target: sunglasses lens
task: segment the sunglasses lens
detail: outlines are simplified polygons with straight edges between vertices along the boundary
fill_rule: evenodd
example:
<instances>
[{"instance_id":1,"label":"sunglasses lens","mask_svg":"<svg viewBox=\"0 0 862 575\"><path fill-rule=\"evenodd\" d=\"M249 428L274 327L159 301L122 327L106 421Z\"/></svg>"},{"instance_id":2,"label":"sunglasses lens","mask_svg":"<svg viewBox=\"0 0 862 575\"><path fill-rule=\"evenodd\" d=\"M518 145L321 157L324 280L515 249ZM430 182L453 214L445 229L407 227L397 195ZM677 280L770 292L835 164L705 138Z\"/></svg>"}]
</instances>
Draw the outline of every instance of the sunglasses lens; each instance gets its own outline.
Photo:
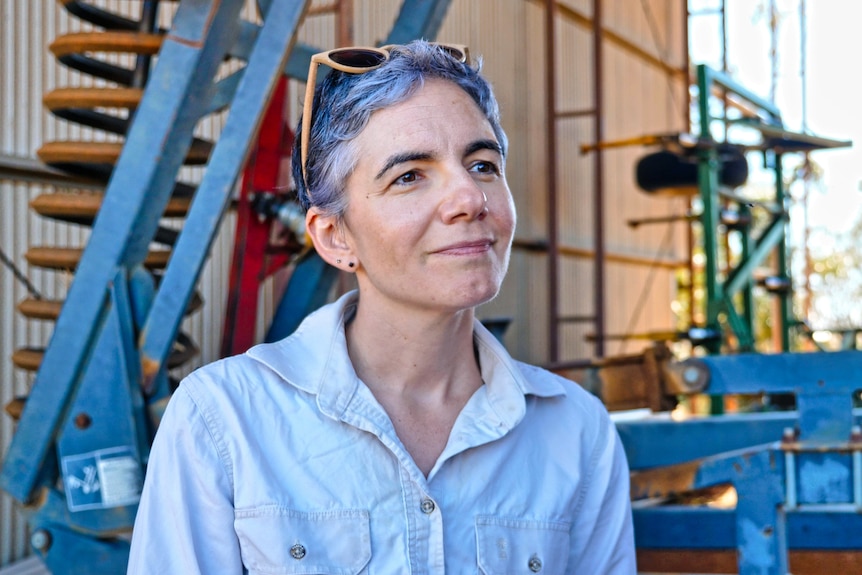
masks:
<instances>
[{"instance_id":1,"label":"sunglasses lens","mask_svg":"<svg viewBox=\"0 0 862 575\"><path fill-rule=\"evenodd\" d=\"M456 60L460 62L466 62L466 56L464 52L456 47L444 45L440 45L440 47L443 51Z\"/></svg>"},{"instance_id":2,"label":"sunglasses lens","mask_svg":"<svg viewBox=\"0 0 862 575\"><path fill-rule=\"evenodd\" d=\"M385 54L376 50L356 49L345 49L334 51L329 53L329 58L340 65L359 68L370 68L380 65L386 58Z\"/></svg>"}]
</instances>

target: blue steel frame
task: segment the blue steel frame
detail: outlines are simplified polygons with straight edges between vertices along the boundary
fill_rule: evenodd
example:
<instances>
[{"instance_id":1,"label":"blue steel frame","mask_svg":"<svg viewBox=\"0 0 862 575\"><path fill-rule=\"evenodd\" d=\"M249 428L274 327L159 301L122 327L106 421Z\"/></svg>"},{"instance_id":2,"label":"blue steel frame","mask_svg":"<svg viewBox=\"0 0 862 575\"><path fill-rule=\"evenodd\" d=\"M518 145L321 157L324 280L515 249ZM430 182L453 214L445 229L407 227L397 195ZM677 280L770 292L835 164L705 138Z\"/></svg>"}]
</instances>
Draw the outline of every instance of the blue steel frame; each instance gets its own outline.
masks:
<instances>
[{"instance_id":1,"label":"blue steel frame","mask_svg":"<svg viewBox=\"0 0 862 575\"><path fill-rule=\"evenodd\" d=\"M168 395L166 361L276 80L284 73L304 80L313 48L294 44L308 4L306 0L261 0L262 26L239 19L244 0L182 0L130 128L85 250L0 473L0 486L28 508L33 546L56 575L125 573L129 544L122 534L131 531L151 440ZM142 265L200 118L229 106L231 110L162 279L157 287ZM435 38L450 0L404 0L386 43L402 43L415 38ZM216 82L218 67L227 55L247 60L246 68ZM289 293L305 306L319 299L303 291L318 289L319 281L299 282ZM311 273L322 273L313 264Z\"/></svg>"},{"instance_id":2,"label":"blue steel frame","mask_svg":"<svg viewBox=\"0 0 862 575\"><path fill-rule=\"evenodd\" d=\"M619 422L618 427L631 466L633 500L660 497L716 485L731 484L737 489L738 501L735 511L674 505L635 508L636 543L639 549L737 549L740 575L783 575L788 572L788 549L862 550L862 433L859 428L862 412L853 410L853 397L862 386L857 374L862 373L862 351L846 351L831 353L713 356L685 361L686 368L708 373L707 393L717 395L795 393L798 411L731 415L675 421Z\"/></svg>"}]
</instances>

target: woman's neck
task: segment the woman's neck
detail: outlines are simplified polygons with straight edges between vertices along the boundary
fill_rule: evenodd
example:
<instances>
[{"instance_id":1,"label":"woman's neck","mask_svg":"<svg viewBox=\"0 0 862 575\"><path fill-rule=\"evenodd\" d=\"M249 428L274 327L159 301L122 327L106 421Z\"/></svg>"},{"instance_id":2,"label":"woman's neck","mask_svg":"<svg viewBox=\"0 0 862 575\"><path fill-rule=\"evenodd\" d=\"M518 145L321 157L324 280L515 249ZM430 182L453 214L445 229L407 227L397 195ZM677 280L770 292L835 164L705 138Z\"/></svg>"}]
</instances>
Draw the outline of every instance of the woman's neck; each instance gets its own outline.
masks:
<instances>
[{"instance_id":1,"label":"woman's neck","mask_svg":"<svg viewBox=\"0 0 862 575\"><path fill-rule=\"evenodd\" d=\"M423 474L428 475L447 445L450 433L461 411L482 383L481 375L473 344L473 309L447 315L388 309L360 301L354 319L346 327L348 351L355 370L388 415L400 440Z\"/></svg>"},{"instance_id":2,"label":"woman's neck","mask_svg":"<svg viewBox=\"0 0 862 575\"><path fill-rule=\"evenodd\" d=\"M421 395L441 401L467 393L471 394L482 381L473 346L473 309L448 314L387 309L371 302L360 301L355 316L346 329L349 355L358 375L375 393Z\"/></svg>"}]
</instances>

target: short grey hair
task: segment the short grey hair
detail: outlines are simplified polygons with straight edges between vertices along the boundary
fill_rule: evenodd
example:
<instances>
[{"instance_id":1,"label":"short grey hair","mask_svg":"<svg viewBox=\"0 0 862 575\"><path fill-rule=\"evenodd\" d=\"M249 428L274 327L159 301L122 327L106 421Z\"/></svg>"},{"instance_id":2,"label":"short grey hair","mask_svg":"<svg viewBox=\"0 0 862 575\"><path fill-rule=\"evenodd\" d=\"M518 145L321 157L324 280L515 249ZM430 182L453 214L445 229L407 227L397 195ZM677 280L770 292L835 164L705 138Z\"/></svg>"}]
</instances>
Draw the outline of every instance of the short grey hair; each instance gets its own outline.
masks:
<instances>
[{"instance_id":1,"label":"short grey hair","mask_svg":"<svg viewBox=\"0 0 862 575\"><path fill-rule=\"evenodd\" d=\"M354 169L357 161L353 140L360 134L367 124L373 112L405 101L421 87L427 79L440 79L452 82L462 88L475 102L492 127L505 159L508 144L507 137L500 123L499 107L490 84L481 74L481 59L475 66L458 61L437 45L420 39L407 44L391 48L389 59L378 68L366 73L354 74L332 70L315 90L307 158L306 179L303 178L300 151L302 117L297 125L292 160L292 172L299 202L305 211L314 206L326 215L342 216L346 207L345 182Z\"/></svg>"}]
</instances>

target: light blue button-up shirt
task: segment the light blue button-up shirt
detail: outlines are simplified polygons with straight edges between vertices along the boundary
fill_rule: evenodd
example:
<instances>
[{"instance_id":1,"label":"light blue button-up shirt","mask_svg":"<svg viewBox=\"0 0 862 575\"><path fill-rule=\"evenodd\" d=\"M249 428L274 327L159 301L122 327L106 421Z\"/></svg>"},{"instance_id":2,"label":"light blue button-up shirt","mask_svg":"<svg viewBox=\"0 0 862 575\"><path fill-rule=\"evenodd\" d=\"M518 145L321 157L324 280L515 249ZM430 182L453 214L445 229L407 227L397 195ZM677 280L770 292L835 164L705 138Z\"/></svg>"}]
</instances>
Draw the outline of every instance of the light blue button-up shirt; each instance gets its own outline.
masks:
<instances>
[{"instance_id":1,"label":"light blue button-up shirt","mask_svg":"<svg viewBox=\"0 0 862 575\"><path fill-rule=\"evenodd\" d=\"M470 399L454 424L447 446L426 478L399 440L388 416L354 371L347 353L344 324L355 308L355 292L309 316L293 335L277 343L257 346L245 354L204 366L185 379L169 403L152 449L132 541L129 574L464 574L632 574L636 572L627 465L618 436L602 404L579 386L543 370L513 360L491 334L476 321L474 333L484 385Z\"/></svg>"}]
</instances>

